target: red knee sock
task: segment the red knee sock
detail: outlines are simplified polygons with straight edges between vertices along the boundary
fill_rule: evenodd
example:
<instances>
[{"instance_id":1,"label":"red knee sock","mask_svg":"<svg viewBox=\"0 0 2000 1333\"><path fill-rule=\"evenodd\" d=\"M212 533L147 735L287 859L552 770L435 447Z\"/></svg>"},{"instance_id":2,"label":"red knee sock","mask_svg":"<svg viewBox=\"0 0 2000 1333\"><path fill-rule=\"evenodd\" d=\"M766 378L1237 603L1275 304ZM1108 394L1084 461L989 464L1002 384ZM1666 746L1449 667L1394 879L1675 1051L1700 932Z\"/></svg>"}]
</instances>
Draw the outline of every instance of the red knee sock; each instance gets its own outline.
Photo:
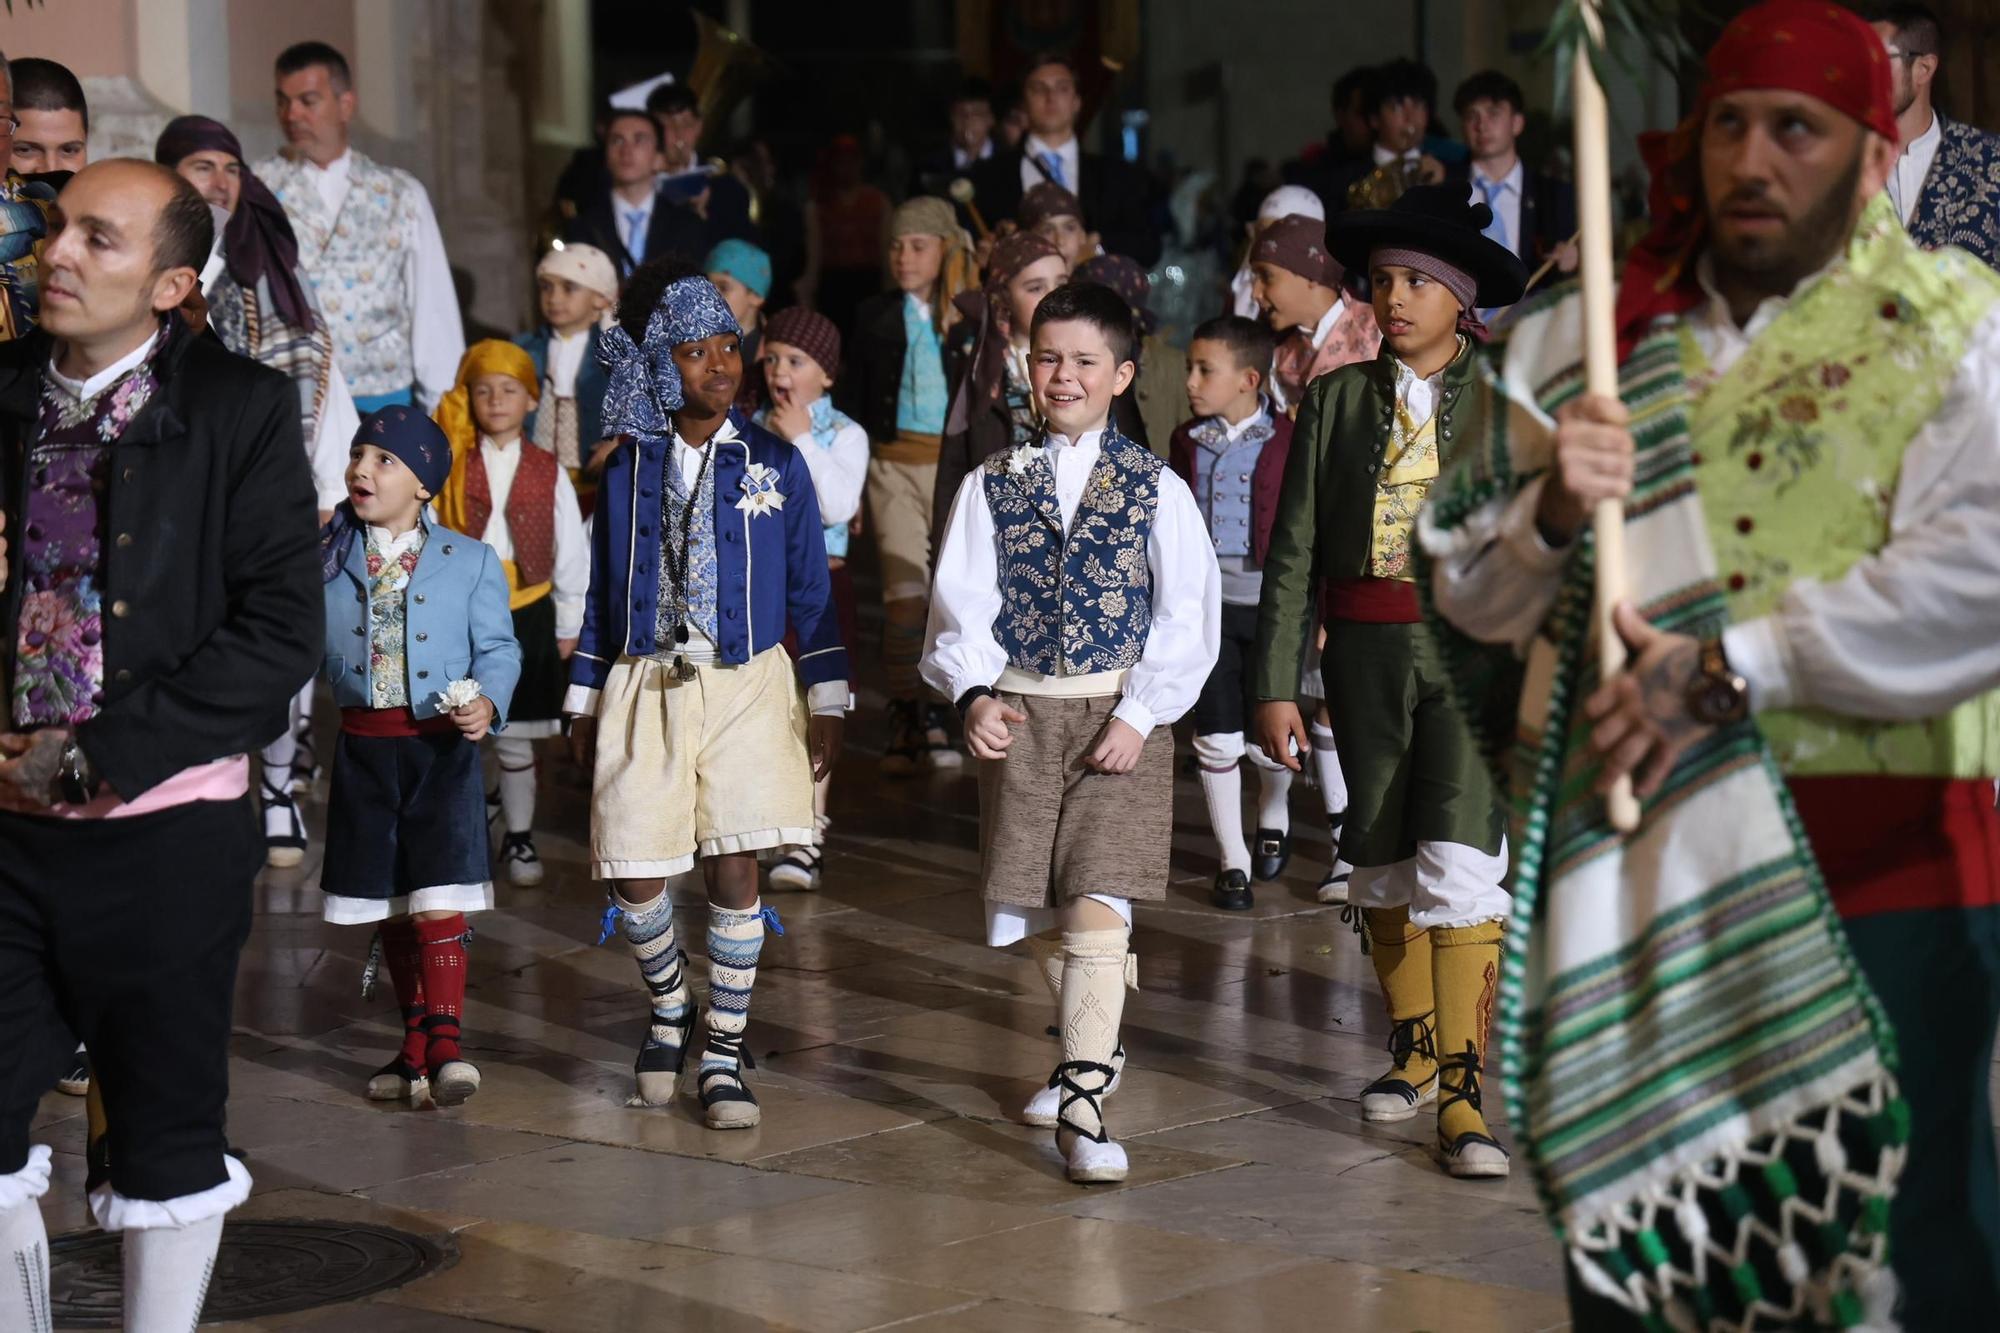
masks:
<instances>
[{"instance_id":1,"label":"red knee sock","mask_svg":"<svg viewBox=\"0 0 2000 1333\"><path fill-rule=\"evenodd\" d=\"M425 1041L425 1066L433 1074L446 1062L460 1059L461 1016L466 982L465 918L461 912L446 917L412 921L420 958L424 1000L422 1031Z\"/></svg>"},{"instance_id":2,"label":"red knee sock","mask_svg":"<svg viewBox=\"0 0 2000 1333\"><path fill-rule=\"evenodd\" d=\"M400 1054L403 1061L419 1074L426 1071L426 1040L422 1026L425 1010L425 990L415 923L407 917L384 921L379 929L384 964L389 972L405 1024L405 1032Z\"/></svg>"}]
</instances>

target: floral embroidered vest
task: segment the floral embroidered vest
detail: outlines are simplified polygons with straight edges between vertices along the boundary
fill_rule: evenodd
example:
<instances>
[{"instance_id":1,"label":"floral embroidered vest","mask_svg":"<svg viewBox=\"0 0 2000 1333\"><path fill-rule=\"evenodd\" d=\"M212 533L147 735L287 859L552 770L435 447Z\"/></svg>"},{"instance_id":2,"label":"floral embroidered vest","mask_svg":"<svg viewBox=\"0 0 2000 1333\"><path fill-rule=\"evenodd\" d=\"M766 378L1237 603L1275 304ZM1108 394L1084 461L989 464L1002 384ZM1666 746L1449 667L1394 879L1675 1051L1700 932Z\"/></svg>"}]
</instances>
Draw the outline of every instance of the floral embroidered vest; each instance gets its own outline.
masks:
<instances>
[{"instance_id":1,"label":"floral embroidered vest","mask_svg":"<svg viewBox=\"0 0 2000 1333\"><path fill-rule=\"evenodd\" d=\"M407 661L407 588L418 564L428 535L421 523L408 545L392 556L378 546L372 529L365 532L365 561L369 584L370 622L370 645L369 678L371 707L379 710L411 706Z\"/></svg>"},{"instance_id":2,"label":"floral embroidered vest","mask_svg":"<svg viewBox=\"0 0 2000 1333\"><path fill-rule=\"evenodd\" d=\"M421 186L405 172L380 165L357 150L351 150L349 187L337 214L330 214L304 164L278 157L259 162L255 170L281 201L296 231L301 266L308 275L334 339L338 363L356 397L386 394L409 388L415 379L412 346L413 303L408 289L409 247L415 235L415 201Z\"/></svg>"},{"instance_id":3,"label":"floral embroidered vest","mask_svg":"<svg viewBox=\"0 0 2000 1333\"><path fill-rule=\"evenodd\" d=\"M1148 544L1158 505L1161 459L1110 429L1103 435L1100 455L1086 483L1072 524L1065 531L1051 462L1045 448L1025 447L995 455L983 465L985 494L995 523L1002 608L995 625L995 636L1014 667L1044 675L1077 675L1128 669L1140 659L1151 623L1151 588Z\"/></svg>"},{"instance_id":4,"label":"floral embroidered vest","mask_svg":"<svg viewBox=\"0 0 2000 1333\"><path fill-rule=\"evenodd\" d=\"M1846 261L1801 295L1725 374L1710 379L1691 338L1683 336L1693 402L1690 427L1705 526L1735 622L1772 613L1786 588L1801 580L1832 582L1885 546L1904 452L1923 424L1938 410L1978 322L2000 301L2000 278L1963 250L1922 251L1903 231L1883 194L1866 209ZM1786 775L1880 775L1962 777L2000 776L2000 695L1987 695L1936 719L1898 723L1866 721L1809 709L1760 711L1757 718Z\"/></svg>"}]
</instances>

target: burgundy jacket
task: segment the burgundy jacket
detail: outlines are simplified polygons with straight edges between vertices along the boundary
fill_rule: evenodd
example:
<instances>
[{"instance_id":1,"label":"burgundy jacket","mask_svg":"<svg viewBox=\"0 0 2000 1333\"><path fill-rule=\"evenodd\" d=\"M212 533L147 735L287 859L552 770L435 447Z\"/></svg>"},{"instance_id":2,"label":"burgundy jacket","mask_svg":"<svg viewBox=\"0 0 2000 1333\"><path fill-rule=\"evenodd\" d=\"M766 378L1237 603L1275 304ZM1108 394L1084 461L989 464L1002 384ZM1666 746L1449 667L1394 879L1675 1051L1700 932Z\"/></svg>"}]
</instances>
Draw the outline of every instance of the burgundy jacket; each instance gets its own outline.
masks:
<instances>
[{"instance_id":1,"label":"burgundy jacket","mask_svg":"<svg viewBox=\"0 0 2000 1333\"><path fill-rule=\"evenodd\" d=\"M1272 421L1273 434L1260 453L1252 481L1252 515L1251 558L1260 569L1266 562L1279 502L1281 486L1292 437L1293 422L1281 412L1270 411L1267 399L1266 406ZM1199 451L1190 430L1201 418L1182 423L1171 436L1168 459L1170 467L1192 488Z\"/></svg>"}]
</instances>

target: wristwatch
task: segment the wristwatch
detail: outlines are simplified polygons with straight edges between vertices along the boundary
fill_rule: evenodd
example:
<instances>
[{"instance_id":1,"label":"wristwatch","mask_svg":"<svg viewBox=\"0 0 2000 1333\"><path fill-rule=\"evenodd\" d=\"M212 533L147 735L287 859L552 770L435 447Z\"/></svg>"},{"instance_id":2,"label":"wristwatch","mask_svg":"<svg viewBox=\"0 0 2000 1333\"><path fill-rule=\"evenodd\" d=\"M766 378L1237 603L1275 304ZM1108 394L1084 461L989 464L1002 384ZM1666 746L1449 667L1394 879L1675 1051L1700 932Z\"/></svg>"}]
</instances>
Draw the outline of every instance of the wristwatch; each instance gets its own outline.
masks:
<instances>
[{"instance_id":1,"label":"wristwatch","mask_svg":"<svg viewBox=\"0 0 2000 1333\"><path fill-rule=\"evenodd\" d=\"M956 707L962 718L968 713L971 706L981 698L988 697L996 697L996 691L987 686L972 686L956 700Z\"/></svg>"},{"instance_id":2,"label":"wristwatch","mask_svg":"<svg viewBox=\"0 0 2000 1333\"><path fill-rule=\"evenodd\" d=\"M1749 683L1730 667L1721 640L1716 638L1701 642L1698 673L1689 686L1686 701L1688 712L1696 721L1711 727L1727 726L1743 720L1749 713Z\"/></svg>"},{"instance_id":3,"label":"wristwatch","mask_svg":"<svg viewBox=\"0 0 2000 1333\"><path fill-rule=\"evenodd\" d=\"M102 786L102 779L97 775L73 733L64 741L59 757L57 785L63 803L71 805L85 805L95 798Z\"/></svg>"}]
</instances>

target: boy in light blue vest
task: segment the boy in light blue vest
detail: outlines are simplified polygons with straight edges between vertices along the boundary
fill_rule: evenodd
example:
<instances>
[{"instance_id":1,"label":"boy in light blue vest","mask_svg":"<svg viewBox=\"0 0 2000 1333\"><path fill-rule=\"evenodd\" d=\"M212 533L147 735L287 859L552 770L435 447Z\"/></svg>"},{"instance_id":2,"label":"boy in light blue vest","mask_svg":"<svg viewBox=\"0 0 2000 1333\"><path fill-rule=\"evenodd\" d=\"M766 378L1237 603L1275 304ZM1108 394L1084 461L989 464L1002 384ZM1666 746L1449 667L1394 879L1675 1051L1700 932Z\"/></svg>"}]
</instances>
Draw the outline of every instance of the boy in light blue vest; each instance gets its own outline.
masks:
<instances>
[{"instance_id":1,"label":"boy in light blue vest","mask_svg":"<svg viewBox=\"0 0 2000 1333\"><path fill-rule=\"evenodd\" d=\"M1031 940L1058 1006L1061 1061L1023 1118L1054 1127L1070 1180L1123 1181L1127 1156L1108 1134L1101 1105L1121 1074L1124 1056L1118 1037L1125 988L1133 974L1129 949L1131 901L1164 899L1172 828L1173 746L1170 725L1192 706L1220 651L1220 575L1202 517L1186 484L1110 424L1113 399L1132 384L1136 331L1124 299L1103 286L1071 283L1042 298L1031 329L1030 380L1046 427L1030 442L997 454L965 480L957 495L938 558L923 668L925 681L958 702L970 748L980 763L982 878L990 945Z\"/></svg>"}]
</instances>

